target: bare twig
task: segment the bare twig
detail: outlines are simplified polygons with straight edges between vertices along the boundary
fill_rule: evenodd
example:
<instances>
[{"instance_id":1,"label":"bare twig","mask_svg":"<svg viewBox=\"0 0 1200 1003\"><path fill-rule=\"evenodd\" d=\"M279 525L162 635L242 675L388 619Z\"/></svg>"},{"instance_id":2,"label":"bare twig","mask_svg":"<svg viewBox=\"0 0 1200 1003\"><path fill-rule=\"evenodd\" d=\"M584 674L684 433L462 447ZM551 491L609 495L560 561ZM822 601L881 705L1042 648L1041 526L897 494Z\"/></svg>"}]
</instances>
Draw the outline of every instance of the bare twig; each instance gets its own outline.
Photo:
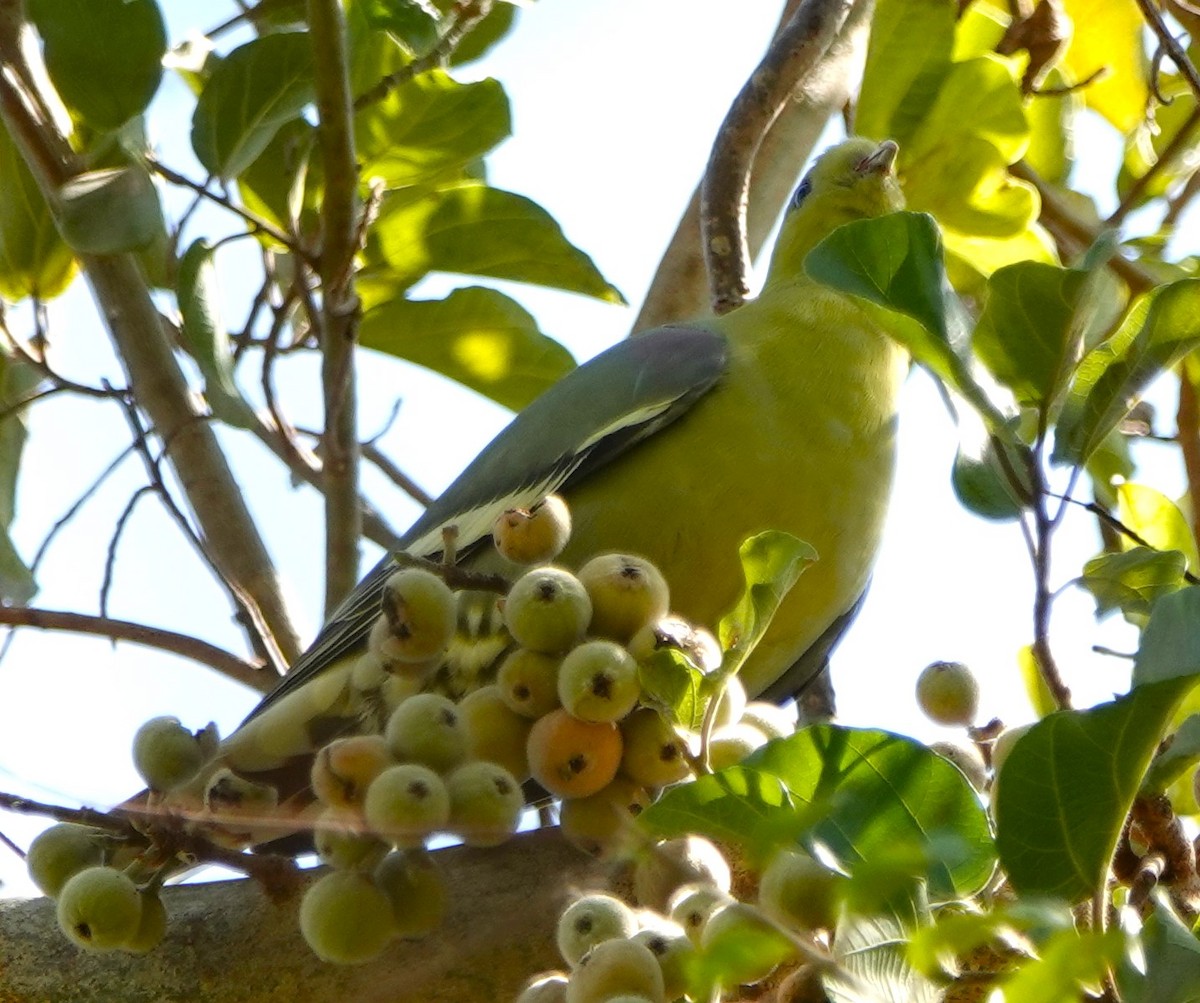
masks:
<instances>
[{"instance_id":1,"label":"bare twig","mask_svg":"<svg viewBox=\"0 0 1200 1003\"><path fill-rule=\"evenodd\" d=\"M23 861L26 857L26 851L24 850L2 831L0 831L0 842L8 848Z\"/></svg>"},{"instance_id":2,"label":"bare twig","mask_svg":"<svg viewBox=\"0 0 1200 1003\"><path fill-rule=\"evenodd\" d=\"M1200 75L1181 44L1176 40L1165 23L1160 12L1151 0L1135 0L1152 32L1156 35L1162 47L1173 61L1196 95L1200 100Z\"/></svg>"},{"instance_id":3,"label":"bare twig","mask_svg":"<svg viewBox=\"0 0 1200 1003\"><path fill-rule=\"evenodd\" d=\"M100 617L108 617L108 600L114 579L117 552L120 540L129 521L132 517L138 503L142 498L155 492L155 488L149 485L143 485L135 491L126 504L115 524L108 544L99 599Z\"/></svg>"},{"instance_id":4,"label":"bare twig","mask_svg":"<svg viewBox=\"0 0 1200 1003\"><path fill-rule=\"evenodd\" d=\"M433 496L429 494L401 469L377 445L373 439L362 445L362 456L372 463L398 487L421 505L427 507L434 501Z\"/></svg>"},{"instance_id":5,"label":"bare twig","mask_svg":"<svg viewBox=\"0 0 1200 1003\"><path fill-rule=\"evenodd\" d=\"M1200 106L1198 106L1181 125L1174 136L1159 156L1146 172L1135 180L1116 209L1105 221L1105 225L1111 227L1119 226L1124 220L1138 205L1144 192L1150 183L1179 157L1191 144L1195 130L1200 124Z\"/></svg>"},{"instance_id":6,"label":"bare twig","mask_svg":"<svg viewBox=\"0 0 1200 1003\"><path fill-rule=\"evenodd\" d=\"M29 607L0 606L0 625L82 633L108 638L114 641L127 641L169 652L209 666L219 672L260 692L269 690L277 678L262 666L249 663L227 651L195 637L143 624L107 617Z\"/></svg>"},{"instance_id":7,"label":"bare twig","mask_svg":"<svg viewBox=\"0 0 1200 1003\"><path fill-rule=\"evenodd\" d=\"M700 216L713 310L721 315L741 304L749 291L746 277L751 262L746 236L746 212L750 171L763 137L801 81L819 64L848 17L854 0L804 0L786 26L781 30L731 106L721 126L707 165L701 189Z\"/></svg>"},{"instance_id":8,"label":"bare twig","mask_svg":"<svg viewBox=\"0 0 1200 1003\"><path fill-rule=\"evenodd\" d=\"M0 791L0 809L15 813L51 818L58 822L74 823L104 830L114 835L129 838L139 837L128 818L116 812L111 813L89 808L73 808L45 803Z\"/></svg>"}]
</instances>

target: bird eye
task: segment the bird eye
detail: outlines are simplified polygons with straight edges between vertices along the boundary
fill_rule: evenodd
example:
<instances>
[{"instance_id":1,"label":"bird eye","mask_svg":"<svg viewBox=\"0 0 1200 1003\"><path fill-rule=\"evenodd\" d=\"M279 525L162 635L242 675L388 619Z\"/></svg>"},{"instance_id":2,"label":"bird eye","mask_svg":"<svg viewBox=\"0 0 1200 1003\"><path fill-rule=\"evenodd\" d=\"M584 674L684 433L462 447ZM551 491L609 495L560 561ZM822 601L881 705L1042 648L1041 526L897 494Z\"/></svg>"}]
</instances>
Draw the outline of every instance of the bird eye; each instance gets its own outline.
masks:
<instances>
[{"instance_id":1,"label":"bird eye","mask_svg":"<svg viewBox=\"0 0 1200 1003\"><path fill-rule=\"evenodd\" d=\"M812 179L810 173L803 178L791 197L788 206L788 210L791 211L799 207L812 190Z\"/></svg>"}]
</instances>

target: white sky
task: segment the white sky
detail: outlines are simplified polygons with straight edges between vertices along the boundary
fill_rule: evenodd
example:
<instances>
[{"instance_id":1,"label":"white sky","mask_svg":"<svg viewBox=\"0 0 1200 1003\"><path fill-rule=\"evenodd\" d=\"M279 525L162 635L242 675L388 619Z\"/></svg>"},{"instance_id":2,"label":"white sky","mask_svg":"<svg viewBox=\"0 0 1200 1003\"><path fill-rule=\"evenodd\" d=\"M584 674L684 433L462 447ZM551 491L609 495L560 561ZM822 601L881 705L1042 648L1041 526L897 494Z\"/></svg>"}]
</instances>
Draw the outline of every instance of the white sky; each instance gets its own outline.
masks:
<instances>
[{"instance_id":1,"label":"white sky","mask_svg":"<svg viewBox=\"0 0 1200 1003\"><path fill-rule=\"evenodd\" d=\"M490 158L490 182L539 200L635 306L627 310L564 294L505 285L581 360L624 336L699 173L717 126L774 27L780 3L709 0L545 0L522 12L522 24L492 57L462 75L499 77L512 99L515 136ZM964 660L980 674L983 692L981 721L995 715L1015 724L1033 717L1016 672L1016 651L1030 640L1031 573L1017 525L986 523L961 511L948 486L956 435L926 377L914 373L905 392L898 477L891 519L867 606L834 660L834 679L843 722L910 733L931 740L955 734L925 722L915 710L912 687L921 668L935 659ZM0 789L67 804L109 805L140 787L127 752L134 729L149 716L173 713L195 728L214 718L226 734L255 703L255 695L197 665L130 645L22 631L0 668ZM421 484L437 492L499 428L507 413L410 366L362 355L362 432L369 435L382 425L396 397L405 403L384 445ZM238 652L244 648L225 601L154 500L142 501L119 550L111 613L205 636ZM30 556L51 525L119 451L128 437L116 407L57 397L32 411L15 536L22 553ZM292 488L279 464L243 433L224 432L226 445L306 630L315 632L321 608L321 514L315 491ZM111 527L143 474L129 461L57 541L42 568L37 606L95 611ZM1087 596L1069 591L1055 608L1054 639L1058 659L1080 704L1104 700L1127 686L1126 664L1088 653L1094 642L1129 651L1134 636L1115 621L1096 629ZM66 374L94 384L103 376L123 382L82 286L52 308L54 360ZM179 112L182 86L167 77L154 111L160 155L170 165L200 178L186 144L189 112ZM282 392L295 422L312 427L319 423L319 387L314 364L289 364ZM1061 537L1056 562L1059 583L1096 552L1096 535L1087 515L1078 514ZM229 5L165 0L172 41L192 24L216 25ZM1085 123L1079 140L1102 177L1110 177L1116 142L1107 126ZM371 475L367 489L397 527L406 526L417 510ZM0 894L32 893L19 861L0 846ZM0 830L24 847L43 825L36 820L0 814ZM1172 495L1182 488L1169 451L1156 447L1168 463L1149 480ZM222 266L230 306L249 301L235 262ZM12 322L25 323L28 309L19 308ZM377 558L368 546L363 567Z\"/></svg>"}]
</instances>

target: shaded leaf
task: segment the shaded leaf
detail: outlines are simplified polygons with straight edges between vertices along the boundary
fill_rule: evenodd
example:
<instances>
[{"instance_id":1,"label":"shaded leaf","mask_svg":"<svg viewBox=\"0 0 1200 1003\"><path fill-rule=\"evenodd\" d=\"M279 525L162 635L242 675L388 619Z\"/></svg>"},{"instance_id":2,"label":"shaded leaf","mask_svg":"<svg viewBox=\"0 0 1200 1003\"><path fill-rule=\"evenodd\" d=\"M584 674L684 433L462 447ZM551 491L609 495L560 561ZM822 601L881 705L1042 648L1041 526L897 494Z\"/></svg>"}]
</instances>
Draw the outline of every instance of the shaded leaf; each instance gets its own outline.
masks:
<instances>
[{"instance_id":1,"label":"shaded leaf","mask_svg":"<svg viewBox=\"0 0 1200 1003\"><path fill-rule=\"evenodd\" d=\"M1174 733L1168 737L1166 745L1155 757L1143 781L1141 789L1143 793L1156 793L1165 791L1186 772L1192 769L1200 760L1200 714L1191 714L1182 722Z\"/></svg>"},{"instance_id":2,"label":"shaded leaf","mask_svg":"<svg viewBox=\"0 0 1200 1003\"><path fill-rule=\"evenodd\" d=\"M144 167L132 166L84 172L69 180L59 189L59 224L64 237L73 249L82 254L111 254L148 247L165 233L166 228L157 188Z\"/></svg>"},{"instance_id":3,"label":"shaded leaf","mask_svg":"<svg viewBox=\"0 0 1200 1003\"><path fill-rule=\"evenodd\" d=\"M1030 458L1028 447L1016 441L1002 442L990 436L970 410L958 415L959 443L951 473L951 485L960 503L971 512L984 518L998 521L1016 519L1027 505L1020 500L1032 496L1028 476ZM1012 484L1011 478L1017 478L1022 490L1020 495Z\"/></svg>"},{"instance_id":4,"label":"shaded leaf","mask_svg":"<svg viewBox=\"0 0 1200 1003\"><path fill-rule=\"evenodd\" d=\"M1081 990L1087 990L1090 994L1099 993L1106 973L1123 957L1126 936L1117 928L1103 932L1067 930L1054 935L1041 948L1039 957L1023 964L1014 975L1003 982L1003 998L1006 1003L1060 1003L1081 998Z\"/></svg>"},{"instance_id":5,"label":"shaded leaf","mask_svg":"<svg viewBox=\"0 0 1200 1003\"><path fill-rule=\"evenodd\" d=\"M1167 903L1160 898L1155 898L1152 912L1143 925L1139 939L1145 966L1136 969L1127 957L1117 970L1117 985L1122 1003L1196 1003L1200 998L1200 940L1177 916Z\"/></svg>"},{"instance_id":6,"label":"shaded leaf","mask_svg":"<svg viewBox=\"0 0 1200 1003\"><path fill-rule=\"evenodd\" d=\"M0 127L0 189L5 194L0 200L0 294L7 300L16 301L31 295L45 301L56 297L66 289L75 273L75 257L59 232L50 209L36 182L6 130Z\"/></svg>"},{"instance_id":7,"label":"shaded leaf","mask_svg":"<svg viewBox=\"0 0 1200 1003\"><path fill-rule=\"evenodd\" d=\"M27 11L43 40L45 65L56 90L68 107L90 125L100 131L111 131L147 108L161 81L162 61L166 51L166 32L161 12L154 0L28 0Z\"/></svg>"},{"instance_id":8,"label":"shaded leaf","mask_svg":"<svg viewBox=\"0 0 1200 1003\"><path fill-rule=\"evenodd\" d=\"M308 201L308 209L315 211L316 193L306 190L311 153L316 137L316 128L298 117L286 123L278 129L266 147L239 176L237 183L246 208L290 233ZM272 242L270 237L259 233L258 238L265 242Z\"/></svg>"},{"instance_id":9,"label":"shaded leaf","mask_svg":"<svg viewBox=\"0 0 1200 1003\"><path fill-rule=\"evenodd\" d=\"M1176 550L1162 551L1137 546L1120 553L1105 553L1087 562L1083 567L1082 584L1096 600L1098 616L1120 609L1126 615L1148 616L1154 603L1163 596L1184 587L1184 573L1187 562L1183 554Z\"/></svg>"},{"instance_id":10,"label":"shaded leaf","mask_svg":"<svg viewBox=\"0 0 1200 1003\"><path fill-rule=\"evenodd\" d=\"M1133 679L1135 686L1200 674L1200 630L1196 629L1200 621L1200 587L1193 585L1163 597L1154 605L1149 622L1143 632L1134 664Z\"/></svg>"},{"instance_id":11,"label":"shaded leaf","mask_svg":"<svg viewBox=\"0 0 1200 1003\"><path fill-rule=\"evenodd\" d=\"M440 19L437 9L424 0L362 0L362 7L368 23L373 27L385 30L396 36L417 54L423 54L435 45L439 36Z\"/></svg>"},{"instance_id":12,"label":"shaded leaf","mask_svg":"<svg viewBox=\"0 0 1200 1003\"><path fill-rule=\"evenodd\" d=\"M511 3L506 0L497 0L488 13L460 43L452 53L449 62L451 66L457 66L472 62L482 57L509 34L515 25L518 16L515 3ZM456 0L434 0L435 5L445 13L454 7Z\"/></svg>"},{"instance_id":13,"label":"shaded leaf","mask_svg":"<svg viewBox=\"0 0 1200 1003\"><path fill-rule=\"evenodd\" d=\"M299 116L302 109L313 101L313 65L310 39L306 32L282 32L259 37L233 50L216 66L199 97L193 117L191 139L196 156L209 172L225 179L239 176L267 147L279 127Z\"/></svg>"},{"instance_id":14,"label":"shaded leaf","mask_svg":"<svg viewBox=\"0 0 1200 1003\"><path fill-rule=\"evenodd\" d=\"M453 272L519 281L580 293L613 303L624 303L620 293L605 280L589 257L565 239L560 227L546 211L527 198L482 184L464 183L428 193L409 189L386 198L368 248L381 256L389 269L388 280L403 289L432 271Z\"/></svg>"},{"instance_id":15,"label":"shaded leaf","mask_svg":"<svg viewBox=\"0 0 1200 1003\"><path fill-rule=\"evenodd\" d=\"M651 655L639 664L639 678L642 694L642 702L658 706L668 719L690 730L698 730L702 724L709 696L708 689L704 684L704 675L681 650L668 647L655 650Z\"/></svg>"},{"instance_id":16,"label":"shaded leaf","mask_svg":"<svg viewBox=\"0 0 1200 1003\"><path fill-rule=\"evenodd\" d=\"M365 311L360 326L360 344L432 369L516 411L521 409L574 367L568 350L540 332L534 318L515 301L496 290L479 287L458 288L443 300L408 300L398 295Z\"/></svg>"}]
</instances>

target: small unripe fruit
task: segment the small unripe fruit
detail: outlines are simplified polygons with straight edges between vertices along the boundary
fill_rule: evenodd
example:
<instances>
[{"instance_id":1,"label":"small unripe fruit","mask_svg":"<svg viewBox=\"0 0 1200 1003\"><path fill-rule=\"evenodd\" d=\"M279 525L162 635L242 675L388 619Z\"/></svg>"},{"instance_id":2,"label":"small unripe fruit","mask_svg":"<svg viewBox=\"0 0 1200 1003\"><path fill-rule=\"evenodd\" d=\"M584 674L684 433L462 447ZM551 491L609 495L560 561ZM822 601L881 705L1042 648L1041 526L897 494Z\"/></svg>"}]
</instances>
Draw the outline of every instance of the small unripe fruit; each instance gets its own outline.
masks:
<instances>
[{"instance_id":1,"label":"small unripe fruit","mask_svg":"<svg viewBox=\"0 0 1200 1003\"><path fill-rule=\"evenodd\" d=\"M660 842L639 858L634 870L634 892L638 903L647 908L663 911L675 891L681 886L691 884L706 884L723 893L729 893L732 878L729 865L720 851L713 843L699 836L688 836Z\"/></svg>"},{"instance_id":2,"label":"small unripe fruit","mask_svg":"<svg viewBox=\"0 0 1200 1003\"><path fill-rule=\"evenodd\" d=\"M365 826L357 816L344 810L326 809L317 820L314 833L314 845L318 856L322 862L332 867L343 870L372 871L388 852L389 846L372 833L365 831Z\"/></svg>"},{"instance_id":3,"label":"small unripe fruit","mask_svg":"<svg viewBox=\"0 0 1200 1003\"><path fill-rule=\"evenodd\" d=\"M559 555L569 541L571 530L571 517L565 501L560 496L550 495L528 509L509 509L498 518L493 528L493 540L497 550L503 557L518 564L533 565L550 561Z\"/></svg>"},{"instance_id":4,"label":"small unripe fruit","mask_svg":"<svg viewBox=\"0 0 1200 1003\"><path fill-rule=\"evenodd\" d=\"M595 893L579 898L564 910L557 925L556 942L563 960L573 969L590 949L603 941L632 936L638 928L634 912L621 900L610 895Z\"/></svg>"},{"instance_id":5,"label":"small unripe fruit","mask_svg":"<svg viewBox=\"0 0 1200 1003\"><path fill-rule=\"evenodd\" d=\"M714 726L718 728L737 723L741 718L747 706L748 699L745 687L737 676L731 676L725 682L714 713Z\"/></svg>"},{"instance_id":6,"label":"small unripe fruit","mask_svg":"<svg viewBox=\"0 0 1200 1003\"><path fill-rule=\"evenodd\" d=\"M559 824L562 837L584 852L597 857L617 853L627 844L632 821L652 801L646 790L629 779L618 775L613 781L600 791L587 797L563 800L560 805Z\"/></svg>"},{"instance_id":7,"label":"small unripe fruit","mask_svg":"<svg viewBox=\"0 0 1200 1003\"><path fill-rule=\"evenodd\" d=\"M750 701L746 706L738 723L745 724L755 728L764 734L769 740L787 737L795 733L797 722L796 714L774 704L761 701Z\"/></svg>"},{"instance_id":8,"label":"small unripe fruit","mask_svg":"<svg viewBox=\"0 0 1200 1003\"><path fill-rule=\"evenodd\" d=\"M301 932L306 942L316 955L324 961L341 964L361 963L378 955L395 933L390 900L366 875L352 871L334 871L321 878L307 889L301 901L299 919Z\"/></svg>"},{"instance_id":9,"label":"small unripe fruit","mask_svg":"<svg viewBox=\"0 0 1200 1003\"><path fill-rule=\"evenodd\" d=\"M758 729L742 723L737 723L716 728L710 737L708 749L709 766L714 772L739 764L752 753L766 744L768 738Z\"/></svg>"},{"instance_id":10,"label":"small unripe fruit","mask_svg":"<svg viewBox=\"0 0 1200 1003\"><path fill-rule=\"evenodd\" d=\"M759 903L766 913L785 925L799 930L831 929L836 922L844 879L807 854L797 850L784 849L775 854L762 874L758 895Z\"/></svg>"},{"instance_id":11,"label":"small unripe fruit","mask_svg":"<svg viewBox=\"0 0 1200 1003\"><path fill-rule=\"evenodd\" d=\"M643 707L632 712L621 724L623 740L622 771L635 782L650 787L659 787L678 782L690 776L691 768L688 760L689 750L687 741L653 708Z\"/></svg>"},{"instance_id":12,"label":"small unripe fruit","mask_svg":"<svg viewBox=\"0 0 1200 1003\"><path fill-rule=\"evenodd\" d=\"M447 897L444 879L435 862L423 851L410 850L388 854L374 871L374 883L387 895L392 907L397 935L406 938L421 938L434 932L440 927L446 913Z\"/></svg>"},{"instance_id":13,"label":"small unripe fruit","mask_svg":"<svg viewBox=\"0 0 1200 1003\"><path fill-rule=\"evenodd\" d=\"M227 768L221 768L212 775L205 788L204 808L225 826L238 823L247 827L268 826L276 821L279 796L276 788L268 784L258 783L240 776Z\"/></svg>"},{"instance_id":14,"label":"small unripe fruit","mask_svg":"<svg viewBox=\"0 0 1200 1003\"><path fill-rule=\"evenodd\" d=\"M404 701L389 718L384 735L388 748L397 761L421 763L438 772L445 772L460 764L466 758L468 746L466 730L463 726L458 709L454 702L439 694L420 693Z\"/></svg>"},{"instance_id":15,"label":"small unripe fruit","mask_svg":"<svg viewBox=\"0 0 1200 1003\"><path fill-rule=\"evenodd\" d=\"M621 734L614 724L579 721L560 707L536 721L529 734L527 750L531 774L549 793L562 798L583 797L596 793L613 780L620 762L622 750Z\"/></svg>"},{"instance_id":16,"label":"small unripe fruit","mask_svg":"<svg viewBox=\"0 0 1200 1003\"><path fill-rule=\"evenodd\" d=\"M347 807L361 805L367 788L378 774L394 763L386 742L381 735L360 735L335 740L320 749L314 758L311 774L311 783L314 795L328 807Z\"/></svg>"},{"instance_id":17,"label":"small unripe fruit","mask_svg":"<svg viewBox=\"0 0 1200 1003\"><path fill-rule=\"evenodd\" d=\"M496 683L507 705L515 712L532 719L540 717L559 706L558 685L558 674L561 658L556 655L549 655L523 648L517 648L507 656L498 671Z\"/></svg>"},{"instance_id":18,"label":"small unripe fruit","mask_svg":"<svg viewBox=\"0 0 1200 1003\"><path fill-rule=\"evenodd\" d=\"M453 637L457 607L454 594L439 576L422 568L410 567L398 571L387 579L382 590L381 608L388 627L389 640L384 652L385 657L411 663L427 661L443 653Z\"/></svg>"},{"instance_id":19,"label":"small unripe fruit","mask_svg":"<svg viewBox=\"0 0 1200 1003\"><path fill-rule=\"evenodd\" d=\"M645 625L658 621L666 615L669 607L669 588L661 572L647 559L632 555L610 553L594 556L580 568L578 575L591 600L593 610L589 633L625 644Z\"/></svg>"},{"instance_id":20,"label":"small unripe fruit","mask_svg":"<svg viewBox=\"0 0 1200 1003\"><path fill-rule=\"evenodd\" d=\"M559 700L568 713L581 720L596 722L614 722L624 717L632 710L641 694L637 664L624 648L612 641L594 640L580 644L570 651L563 660L558 672L557 687Z\"/></svg>"},{"instance_id":21,"label":"small unripe fruit","mask_svg":"<svg viewBox=\"0 0 1200 1003\"><path fill-rule=\"evenodd\" d=\"M550 972L541 974L532 978L524 987L514 1003L565 1003L568 978L566 974L561 972Z\"/></svg>"},{"instance_id":22,"label":"small unripe fruit","mask_svg":"<svg viewBox=\"0 0 1200 1003\"><path fill-rule=\"evenodd\" d=\"M998 776L1006 759L1017 741L1030 730L1033 724L1025 724L1005 729L994 741L991 755L993 773Z\"/></svg>"},{"instance_id":23,"label":"small unripe fruit","mask_svg":"<svg viewBox=\"0 0 1200 1003\"><path fill-rule=\"evenodd\" d=\"M513 711L506 703L496 685L488 685L467 694L457 706L466 733L468 758L493 762L504 767L519 783L529 777L527 745L533 722Z\"/></svg>"},{"instance_id":24,"label":"small unripe fruit","mask_svg":"<svg viewBox=\"0 0 1200 1003\"><path fill-rule=\"evenodd\" d=\"M165 716L150 719L136 731L133 741L133 757L135 768L148 787L156 791L169 791L193 779L207 760L206 744L200 736L204 733L193 733L182 725L178 718Z\"/></svg>"},{"instance_id":25,"label":"small unripe fruit","mask_svg":"<svg viewBox=\"0 0 1200 1003\"><path fill-rule=\"evenodd\" d=\"M74 944L92 950L108 950L120 948L132 941L140 925L142 904L137 888L128 876L110 867L98 866L82 870L69 879L61 889L57 902L57 917L60 928Z\"/></svg>"},{"instance_id":26,"label":"small unripe fruit","mask_svg":"<svg viewBox=\"0 0 1200 1003\"><path fill-rule=\"evenodd\" d=\"M756 983L767 977L777 966L795 956L795 949L788 939L771 925L751 907L736 900L719 907L710 914L704 928L700 943L702 952L720 954L724 976L722 982L727 986Z\"/></svg>"},{"instance_id":27,"label":"small unripe fruit","mask_svg":"<svg viewBox=\"0 0 1200 1003\"><path fill-rule=\"evenodd\" d=\"M666 998L662 971L654 955L645 945L626 939L612 939L598 944L583 957L573 971L567 988L566 1003L607 1003L624 995L647 1000L651 1003L664 1003Z\"/></svg>"},{"instance_id":28,"label":"small unripe fruit","mask_svg":"<svg viewBox=\"0 0 1200 1003\"><path fill-rule=\"evenodd\" d=\"M398 639L392 633L388 620L381 614L371 625L367 640L367 654L376 660L387 674L408 680L414 691L419 691L425 679L435 671L444 656L444 650L427 659L411 660L405 657L410 652L406 639Z\"/></svg>"},{"instance_id":29,"label":"small unripe fruit","mask_svg":"<svg viewBox=\"0 0 1200 1003\"><path fill-rule=\"evenodd\" d=\"M979 750L975 745L961 745L955 742L937 742L930 745L931 750L954 764L965 776L975 790L981 792L985 790L987 785L987 777L986 766Z\"/></svg>"},{"instance_id":30,"label":"small unripe fruit","mask_svg":"<svg viewBox=\"0 0 1200 1003\"><path fill-rule=\"evenodd\" d=\"M141 903L141 916L138 927L132 937L123 945L123 949L138 954L145 954L159 945L165 936L167 928L167 914L159 893L144 890L140 893Z\"/></svg>"},{"instance_id":31,"label":"small unripe fruit","mask_svg":"<svg viewBox=\"0 0 1200 1003\"><path fill-rule=\"evenodd\" d=\"M952 662L934 662L921 672L916 685L917 701L922 711L935 723L952 726L970 725L974 720L978 710L979 692L978 683L969 668L962 663Z\"/></svg>"},{"instance_id":32,"label":"small unripe fruit","mask_svg":"<svg viewBox=\"0 0 1200 1003\"><path fill-rule=\"evenodd\" d=\"M562 568L543 567L530 570L513 584L504 602L504 622L513 638L522 646L533 650L551 654L565 652L582 638L592 614L591 602L583 586L574 575Z\"/></svg>"},{"instance_id":33,"label":"small unripe fruit","mask_svg":"<svg viewBox=\"0 0 1200 1003\"><path fill-rule=\"evenodd\" d=\"M662 971L666 998L673 1001L685 995L689 987L688 970L696 954L695 945L682 929L674 924L669 925L674 928L671 932L660 929L644 929L633 935L632 940L645 946L654 954Z\"/></svg>"},{"instance_id":34,"label":"small unripe fruit","mask_svg":"<svg viewBox=\"0 0 1200 1003\"><path fill-rule=\"evenodd\" d=\"M444 829L449 818L449 798L443 780L427 766L411 763L391 767L381 773L368 788L364 808L367 824L376 834L398 847L420 846L432 832Z\"/></svg>"},{"instance_id":35,"label":"small unripe fruit","mask_svg":"<svg viewBox=\"0 0 1200 1003\"><path fill-rule=\"evenodd\" d=\"M31 879L45 895L55 899L65 884L72 876L87 868L104 864L108 839L105 833L92 827L70 823L60 823L45 830L32 841L26 855L26 863Z\"/></svg>"},{"instance_id":36,"label":"small unripe fruit","mask_svg":"<svg viewBox=\"0 0 1200 1003\"><path fill-rule=\"evenodd\" d=\"M667 912L671 920L682 928L687 936L695 943L699 943L709 916L719 907L729 902L729 895L710 885L693 883L680 886L670 897Z\"/></svg>"},{"instance_id":37,"label":"small unripe fruit","mask_svg":"<svg viewBox=\"0 0 1200 1003\"><path fill-rule=\"evenodd\" d=\"M682 651L696 667L705 673L713 671L721 665L722 653L718 642L711 632L693 625L680 617L670 615L642 627L630 640L627 647L637 662L644 662L660 649L669 648Z\"/></svg>"},{"instance_id":38,"label":"small unripe fruit","mask_svg":"<svg viewBox=\"0 0 1200 1003\"><path fill-rule=\"evenodd\" d=\"M468 845L485 847L498 845L506 841L517 831L524 806L524 797L521 787L512 775L500 765L483 760L463 764L447 777L446 785L450 800L449 829Z\"/></svg>"}]
</instances>

